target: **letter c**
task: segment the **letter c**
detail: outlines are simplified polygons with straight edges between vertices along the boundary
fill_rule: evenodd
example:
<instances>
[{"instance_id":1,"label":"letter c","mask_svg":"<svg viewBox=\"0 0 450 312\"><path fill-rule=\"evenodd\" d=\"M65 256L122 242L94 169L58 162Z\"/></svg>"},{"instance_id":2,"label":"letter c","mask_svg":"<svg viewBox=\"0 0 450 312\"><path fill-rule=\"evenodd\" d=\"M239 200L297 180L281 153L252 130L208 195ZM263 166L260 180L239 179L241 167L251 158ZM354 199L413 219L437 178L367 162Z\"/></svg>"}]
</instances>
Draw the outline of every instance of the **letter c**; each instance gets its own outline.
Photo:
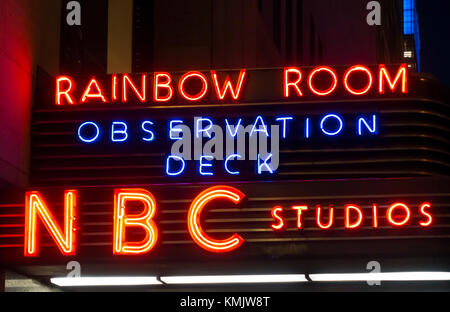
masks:
<instances>
[{"instance_id":1,"label":"letter c","mask_svg":"<svg viewBox=\"0 0 450 312\"><path fill-rule=\"evenodd\" d=\"M244 239L237 234L236 233L227 239L219 240L211 238L204 232L201 226L200 217L203 208L211 201L218 199L228 199L236 204L240 202L245 196L242 192L232 187L226 186L217 186L206 189L195 198L190 207L188 214L188 228L191 235L194 240L199 246L208 251L221 253L222 252L228 252L237 248L244 242Z\"/></svg>"}]
</instances>

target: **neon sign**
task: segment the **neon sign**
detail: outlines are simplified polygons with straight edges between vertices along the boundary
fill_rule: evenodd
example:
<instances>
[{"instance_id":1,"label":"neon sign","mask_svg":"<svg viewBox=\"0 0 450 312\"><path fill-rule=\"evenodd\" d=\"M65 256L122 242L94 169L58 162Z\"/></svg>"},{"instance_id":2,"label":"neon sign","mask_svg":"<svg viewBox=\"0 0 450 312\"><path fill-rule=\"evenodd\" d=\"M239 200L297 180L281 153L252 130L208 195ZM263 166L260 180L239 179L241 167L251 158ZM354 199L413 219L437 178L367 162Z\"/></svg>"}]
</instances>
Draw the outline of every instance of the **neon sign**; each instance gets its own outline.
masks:
<instances>
[{"instance_id":1,"label":"neon sign","mask_svg":"<svg viewBox=\"0 0 450 312\"><path fill-rule=\"evenodd\" d=\"M120 101L124 104L133 103L148 103L152 102L161 104L170 102L176 99L188 103L194 103L211 100L221 103L228 101L239 101L243 99L245 90L252 78L246 69L242 69L232 77L212 70L208 72L190 71L185 73L176 79L172 74L165 72L156 72L152 74L143 74L131 76L127 74L109 76L110 81L100 80L94 77L80 86L78 81L67 75L58 76L55 81L55 105L62 106L96 103L114 103ZM380 65L375 69L360 65L351 66L341 74L334 68L327 66L320 66L313 68L289 67L282 69L282 78L278 83L281 91L279 95L287 99L300 99L306 96L322 98L334 95L339 89L348 96L356 97L366 95L370 93L382 95L396 93L407 94L407 67L405 63L394 69L389 69L384 65Z\"/></svg>"},{"instance_id":2,"label":"neon sign","mask_svg":"<svg viewBox=\"0 0 450 312\"><path fill-rule=\"evenodd\" d=\"M375 135L378 133L379 121L376 114L359 114L347 120L340 114L336 113L330 113L319 116L317 119L310 116L292 116L271 118L258 116L247 124L243 124L243 118L237 118L239 119L236 125L230 126L230 120L226 118L223 120L213 120L208 117L203 117L196 120L192 130L196 138L204 137L211 138L210 133L215 122L227 130L225 134L231 138L236 137L241 126L245 128L250 125L249 135L252 136L260 132L270 138L269 120L271 125L277 125L281 130L281 139L310 138L313 132L315 137L332 136L342 136L345 128L349 128L345 121L350 121L354 125L350 130L354 136L360 136ZM183 130L177 124L181 125L190 120L169 120L168 122L158 123L149 119L146 119L138 123L138 131L129 129L128 122L123 120L113 120L107 123L93 120L82 122L77 126L76 133L79 140L85 144L96 143L100 141L107 142L125 142L134 136L143 141L147 142L151 142L156 139L157 128L168 127L170 140L180 140L183 135Z\"/></svg>"},{"instance_id":3,"label":"neon sign","mask_svg":"<svg viewBox=\"0 0 450 312\"><path fill-rule=\"evenodd\" d=\"M264 172L275 175L277 167L271 165L273 157L278 157L278 144L300 144L312 140L333 140L353 138L359 140L365 140L369 137L377 137L380 128L378 114L357 114L350 117L337 113L330 113L317 116L296 116L284 114L279 117L268 117L260 115L253 118L249 117L226 118L219 120L204 116L193 119L188 127L189 120L174 119L166 121L145 119L134 125L124 120L100 121L86 121L79 124L75 132L78 141L88 146L103 144L125 145L130 142L142 145L156 144L163 141L203 147L201 153L195 153L191 155L173 153L173 147L164 159L165 174L170 177L175 177L186 174L188 169L187 162L193 160L197 161L197 174L202 177L214 176L217 161L221 161L224 175L240 176L240 169L236 165L236 161L254 160L256 174L260 175ZM271 142L271 151L262 151L259 147L253 158L245 158L245 150L234 150L234 145L242 146L241 142L245 143L248 138L249 154L251 147L258 139L261 145L261 139ZM215 148L214 154L204 150L212 141Z\"/></svg>"},{"instance_id":4,"label":"neon sign","mask_svg":"<svg viewBox=\"0 0 450 312\"><path fill-rule=\"evenodd\" d=\"M319 205L297 204L287 207L279 205L272 207L267 207L267 218L272 221L266 225L275 232L283 231L289 228L293 228L301 232L306 219L314 219L318 229L328 231L335 227L342 227L346 230L353 231L363 226L375 230L379 229L379 225L393 229L405 227L409 224L424 228L430 227L433 222L431 202L424 202L415 207L404 202L393 201L389 203L383 203L384 216L379 215L380 206L377 202L367 207L349 202L344 204L338 209L333 204L327 207ZM132 188L114 189L114 206L110 208L114 222L112 251L114 255L130 256L150 253L159 242L158 225L154 218L158 210L157 199L149 190ZM54 217L55 212L47 205L45 199L39 192L33 191L26 193L25 216L26 214L24 253L25 257L35 257L39 255L39 245L38 216L63 256L76 255L76 244L78 232L76 207L80 205L76 190L66 190L64 194L64 225L63 230ZM228 237L219 239L209 234L203 227L205 211L212 203L226 201L234 205L241 205L246 195L237 188L224 185L218 185L206 189L199 193L192 201L186 215L187 230L194 242L201 248L209 252L220 253L230 252L243 246L246 238L238 233L230 233ZM140 241L131 241L129 234L136 231L145 232L145 237ZM139 213L131 214L127 211L133 202L140 204L141 209ZM412 219L412 212L417 212L418 217Z\"/></svg>"},{"instance_id":5,"label":"neon sign","mask_svg":"<svg viewBox=\"0 0 450 312\"><path fill-rule=\"evenodd\" d=\"M227 176L239 176L242 171L237 160L255 162L247 165L255 168L253 175L277 175L278 159L277 151L258 151L249 160L245 151L228 150L224 153L195 152L191 155L179 154L172 152L177 140L185 145L180 150L187 150L185 142L188 138L194 147L199 140L209 140L204 146L217 144L210 142L233 140L238 147L242 128L249 140L263 136L270 140L294 147L310 141L341 140L340 138L363 141L379 135L381 118L377 111L367 111L367 107L360 111L342 112L335 110L303 112L299 114L298 107L287 106L275 114L260 115L256 112L252 117L247 113L231 117L225 114L220 117L216 114L196 116L190 111L190 116L162 119L157 110L147 112L137 120L125 116L108 120L97 117L77 121L74 131L76 144L82 144L89 148L99 145L110 144L122 149L128 146L173 145L169 153L168 149L158 166L163 167L160 173L173 178L193 174L205 179L218 173ZM85 81L79 81L67 75L56 77L55 105L69 107L84 104L98 104L105 109L114 108L106 103L116 104L145 105L158 104L158 108L174 105L182 105L185 109L191 104L227 103L238 104L246 102L247 93L260 89L260 79L250 71L243 69L231 73L193 71L182 73L159 72L138 74L116 74L102 78L92 77ZM400 95L407 93L407 66L403 64L395 66L378 65L369 67L362 65L343 67L323 66L313 67L289 67L270 70L274 78L268 80L272 83L270 95L276 90L278 101L301 101L305 99L324 99L342 95L353 98L362 96ZM279 127L279 133L274 137L273 125ZM195 172L189 162L195 160ZM222 162L218 170L217 160ZM290 107L295 109L294 115Z\"/></svg>"},{"instance_id":6,"label":"neon sign","mask_svg":"<svg viewBox=\"0 0 450 312\"><path fill-rule=\"evenodd\" d=\"M163 107L178 104L189 108L189 115L173 116L149 108L139 119L111 113L109 120L100 115L78 118L74 123L72 142L94 150L97 144L125 147L132 143L144 146L172 144L172 148L161 154L160 175L175 179L184 174L191 175L193 167L187 161L195 160L196 176L206 180L216 175L218 160L223 174L232 178L245 173L250 166L239 166L241 160L254 161L253 174L267 176L277 174L279 150L259 151L245 150L222 148L223 153L218 157L218 141L229 142L239 147L239 140L255 140L256 146L261 147L261 137L294 147L313 141L337 144L346 139L365 141L377 137L381 128L381 113L367 109L353 110L301 111L299 105L285 106L275 112L253 109L253 115L246 113L229 115L211 112L196 117L189 105L201 105L209 102L236 105L246 101L247 93L266 86L255 86L259 81L245 68L233 73L194 71L177 74L162 72L135 74L116 74L105 77L90 77L86 82L66 75L57 76L55 83L55 104L60 109L96 104L108 109L116 105L153 105ZM319 204L312 202L291 203L288 208L284 202L265 207L267 231L275 236L286 230L301 232L312 219L317 231L329 231L335 228L356 231L361 228L379 231L383 228L401 229L413 225L424 230L433 224L432 204L426 201L416 205L392 200L392 202L373 203L369 206L353 202ZM356 65L344 69L331 66L320 66L312 68L292 67L277 70L277 79L270 80L280 102L291 104L309 99L316 100L330 99L340 95L358 99L368 95L403 95L408 93L407 65L403 64L395 67L382 65L375 67ZM111 253L117 257L150 254L165 236L159 229L158 211L163 208L152 190L140 188L118 188L110 195L114 198L111 209L112 231ZM64 191L64 221L58 224L55 211L41 193L32 191L26 193L25 215L24 256L29 257L39 256L39 237L38 224L42 223L62 255L77 255L77 238L81 230L76 210L80 205L77 189ZM226 253L244 248L247 238L241 229L217 236L208 230L205 221L206 210L216 203L226 202L237 209L246 203L246 194L237 188L225 185L218 185L206 189L194 195L185 208L186 232L201 251L217 253ZM206 140L199 153L186 156L185 142L188 137L188 146L196 146L196 140ZM184 153L174 153L174 146L181 146ZM210 152L203 152L209 143Z\"/></svg>"},{"instance_id":7,"label":"neon sign","mask_svg":"<svg viewBox=\"0 0 450 312\"><path fill-rule=\"evenodd\" d=\"M277 231L285 228L289 217L295 216L298 230L302 228L303 219L305 214L314 216L317 226L324 230L329 229L336 225L336 210L334 206L324 207L317 205L314 210L307 205L295 205L286 210L280 206L276 206L272 208L271 212L273 220L272 228ZM360 227L364 224L374 229L379 228L378 204L373 204L370 208L348 203L343 206L343 215L344 223L343 225L345 229L355 229ZM385 226L398 227L406 226L411 220L412 207L402 202L396 202L387 206L385 218ZM423 219L418 222L419 227L427 227L431 225L433 220L432 216L430 212L431 204L427 202L423 202L416 208ZM370 209L370 213L364 212Z\"/></svg>"},{"instance_id":8,"label":"neon sign","mask_svg":"<svg viewBox=\"0 0 450 312\"><path fill-rule=\"evenodd\" d=\"M25 211L25 256L39 256L39 246L38 237L36 234L38 230L37 216L39 216L63 255L74 255L76 250L76 232L75 224L77 213L76 214L77 196L77 191L73 190L68 190L64 192L64 231L62 231L42 196L39 192L26 192Z\"/></svg>"},{"instance_id":9,"label":"neon sign","mask_svg":"<svg viewBox=\"0 0 450 312\"><path fill-rule=\"evenodd\" d=\"M156 212L156 201L151 193L143 189L116 189L114 197L114 248L113 250L114 254L120 254L124 255L129 254L141 254L150 251L156 244L158 237L158 231L153 218ZM138 227L144 230L146 235L144 239L140 242L128 242L125 240L127 227ZM126 211L128 201L136 201L142 203L145 209L140 214L132 215L128 215Z\"/></svg>"},{"instance_id":10,"label":"neon sign","mask_svg":"<svg viewBox=\"0 0 450 312\"><path fill-rule=\"evenodd\" d=\"M76 86L74 79L68 76L58 76L56 79L56 84L55 105L63 105L67 104L71 105L88 103L95 100L104 102L108 102L107 98L109 97L109 102L116 102L120 93L122 103L127 103L132 95L141 102L147 102L148 84L147 74L142 74L140 80L140 87L128 74L123 74L119 83L120 78L116 75L111 75L111 87L110 94L107 95L104 88L96 78L92 77L85 89L81 98L78 102L74 94ZM204 99L209 88L209 83L205 74L196 71L192 71L185 74L180 78L177 89L172 85L173 79L171 74L163 72L156 72L153 76L153 87L152 89L154 102L167 102L171 100L176 91L185 101L194 102ZM229 97L236 100L240 98L246 75L246 70L242 69L237 80L234 84L228 76L220 83L218 75L214 70L210 72L211 77L216 97L221 100L225 100ZM200 82L201 86L199 91L193 93L185 86L192 81Z\"/></svg>"}]
</instances>

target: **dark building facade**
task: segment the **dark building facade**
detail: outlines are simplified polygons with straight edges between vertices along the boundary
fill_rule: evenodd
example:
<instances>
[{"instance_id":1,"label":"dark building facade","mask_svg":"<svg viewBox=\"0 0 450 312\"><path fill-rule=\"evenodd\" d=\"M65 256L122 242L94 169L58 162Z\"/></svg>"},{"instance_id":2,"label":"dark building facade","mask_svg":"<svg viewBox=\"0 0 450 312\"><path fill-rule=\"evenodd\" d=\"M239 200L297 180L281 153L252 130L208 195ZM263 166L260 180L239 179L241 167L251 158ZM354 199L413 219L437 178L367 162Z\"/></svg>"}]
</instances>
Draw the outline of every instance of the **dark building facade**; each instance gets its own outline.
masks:
<instances>
[{"instance_id":1,"label":"dark building facade","mask_svg":"<svg viewBox=\"0 0 450 312\"><path fill-rule=\"evenodd\" d=\"M113 73L122 66L133 69L126 72L146 72L163 69L171 71L214 68L263 68L291 65L346 64L403 63L403 47L410 45L411 27L416 27L417 23L407 15L412 24L403 25L403 9L414 16L413 1L391 1L381 2L381 25L368 25L366 17L370 12L365 1L332 1L284 0L280 1L262 0L257 1L202 1L181 4L177 1L103 1L82 3L85 13L81 27L62 25L61 70L68 69L82 73L95 71ZM63 4L62 13L67 11ZM354 42L362 43L355 46Z\"/></svg>"}]
</instances>

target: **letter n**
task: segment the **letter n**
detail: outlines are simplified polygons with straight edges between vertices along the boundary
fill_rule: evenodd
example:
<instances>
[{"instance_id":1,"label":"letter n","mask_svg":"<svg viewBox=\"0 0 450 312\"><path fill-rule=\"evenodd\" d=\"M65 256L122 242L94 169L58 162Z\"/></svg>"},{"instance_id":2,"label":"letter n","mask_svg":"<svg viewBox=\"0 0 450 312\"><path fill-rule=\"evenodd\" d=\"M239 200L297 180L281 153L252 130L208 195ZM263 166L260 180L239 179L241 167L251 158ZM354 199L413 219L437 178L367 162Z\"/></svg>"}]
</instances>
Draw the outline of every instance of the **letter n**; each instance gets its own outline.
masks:
<instances>
[{"instance_id":1,"label":"letter n","mask_svg":"<svg viewBox=\"0 0 450 312\"><path fill-rule=\"evenodd\" d=\"M51 211L49 209L41 194L36 191L26 192L25 215L25 251L24 253L26 257L35 257L39 255L39 242L37 217L39 217L46 228L50 235L56 243L60 251L64 255L74 255L76 251L76 237L75 228L77 195L77 191L73 190L68 190L64 192L64 231L62 231Z\"/></svg>"}]
</instances>

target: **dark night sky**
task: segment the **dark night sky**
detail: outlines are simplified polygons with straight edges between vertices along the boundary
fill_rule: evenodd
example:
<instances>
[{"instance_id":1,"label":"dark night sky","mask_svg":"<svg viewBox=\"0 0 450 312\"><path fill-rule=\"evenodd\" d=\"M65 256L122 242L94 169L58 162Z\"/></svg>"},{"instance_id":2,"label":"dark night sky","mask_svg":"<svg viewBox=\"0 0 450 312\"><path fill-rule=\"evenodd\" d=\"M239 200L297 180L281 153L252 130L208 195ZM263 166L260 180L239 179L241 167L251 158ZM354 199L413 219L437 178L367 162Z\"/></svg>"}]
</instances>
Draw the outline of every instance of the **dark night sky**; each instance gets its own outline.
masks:
<instances>
[{"instance_id":1,"label":"dark night sky","mask_svg":"<svg viewBox=\"0 0 450 312\"><path fill-rule=\"evenodd\" d=\"M450 86L450 1L446 0L417 0L417 4L419 19L421 43L422 68L422 72L427 73L431 73L449 86Z\"/></svg>"}]
</instances>

